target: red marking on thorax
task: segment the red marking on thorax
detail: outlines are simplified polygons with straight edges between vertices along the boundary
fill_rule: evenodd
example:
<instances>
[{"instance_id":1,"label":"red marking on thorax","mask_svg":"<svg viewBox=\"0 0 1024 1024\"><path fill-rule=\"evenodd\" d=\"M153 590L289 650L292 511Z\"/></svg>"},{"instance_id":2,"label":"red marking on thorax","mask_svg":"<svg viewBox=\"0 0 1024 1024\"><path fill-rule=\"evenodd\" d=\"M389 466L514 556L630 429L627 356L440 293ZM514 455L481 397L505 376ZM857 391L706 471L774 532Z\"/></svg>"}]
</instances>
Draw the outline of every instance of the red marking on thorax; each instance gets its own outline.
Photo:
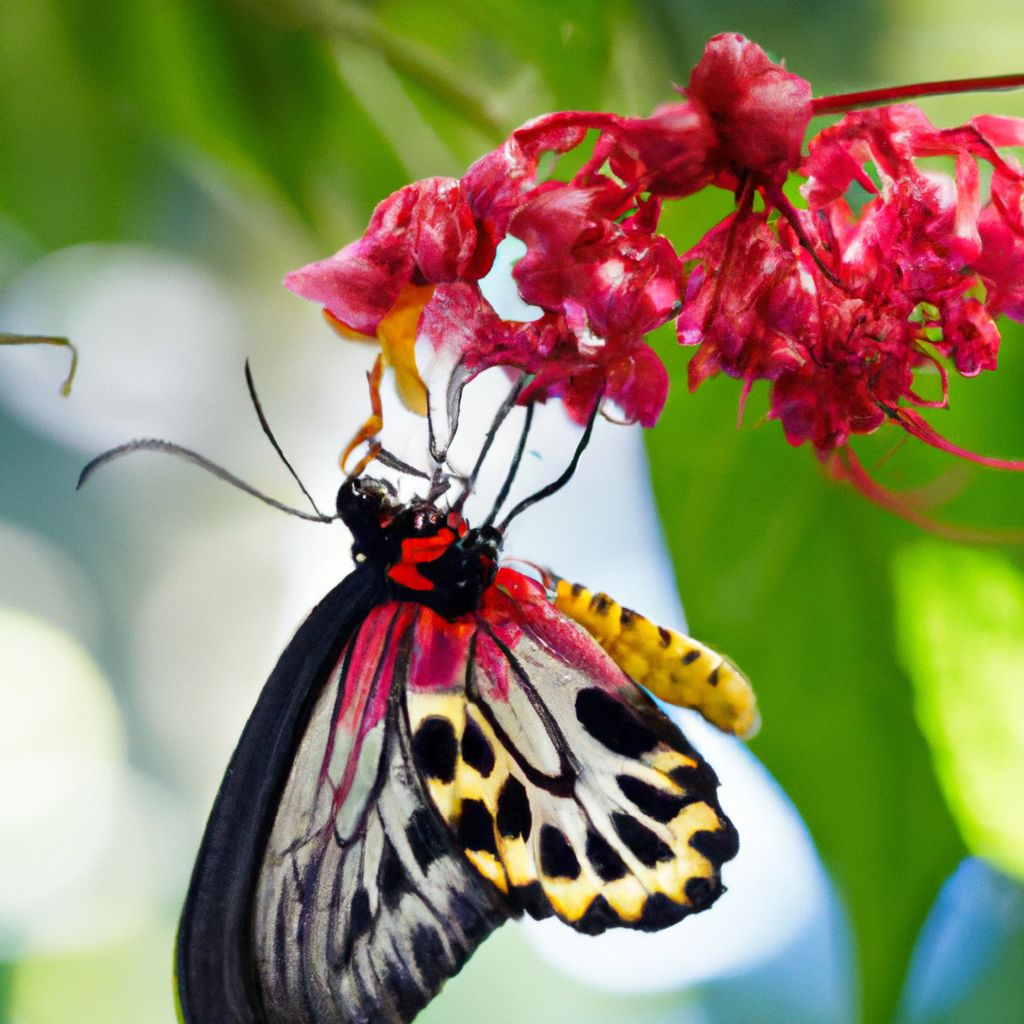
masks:
<instances>
[{"instance_id":1,"label":"red marking on thorax","mask_svg":"<svg viewBox=\"0 0 1024 1024\"><path fill-rule=\"evenodd\" d=\"M447 518L447 525L455 531L460 539L464 537L468 531L468 526L466 522L459 513L452 511Z\"/></svg>"},{"instance_id":2,"label":"red marking on thorax","mask_svg":"<svg viewBox=\"0 0 1024 1024\"><path fill-rule=\"evenodd\" d=\"M418 568L418 564L438 560L457 538L456 534L452 529L445 527L432 536L407 538L401 542L401 561L390 568L386 575L394 582L408 589L416 591L429 591L434 589L434 583L422 575Z\"/></svg>"}]
</instances>

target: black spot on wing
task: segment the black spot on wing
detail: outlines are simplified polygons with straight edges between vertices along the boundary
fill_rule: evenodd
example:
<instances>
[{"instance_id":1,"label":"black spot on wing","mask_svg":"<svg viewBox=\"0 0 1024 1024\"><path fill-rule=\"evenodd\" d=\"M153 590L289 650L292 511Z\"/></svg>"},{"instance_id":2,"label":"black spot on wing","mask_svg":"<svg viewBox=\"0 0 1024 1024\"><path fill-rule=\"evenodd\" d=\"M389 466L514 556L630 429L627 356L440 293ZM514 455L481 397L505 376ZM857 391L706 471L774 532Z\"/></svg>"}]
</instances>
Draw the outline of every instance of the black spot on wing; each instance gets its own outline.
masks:
<instances>
[{"instance_id":1,"label":"black spot on wing","mask_svg":"<svg viewBox=\"0 0 1024 1024\"><path fill-rule=\"evenodd\" d=\"M377 875L377 885L385 906L392 910L396 908L408 886L408 876L398 854L390 840L385 837Z\"/></svg>"},{"instance_id":2,"label":"black spot on wing","mask_svg":"<svg viewBox=\"0 0 1024 1024\"><path fill-rule=\"evenodd\" d=\"M457 741L452 723L446 718L436 715L425 717L413 737L413 753L416 764L425 775L445 783L450 783L454 778L458 749Z\"/></svg>"},{"instance_id":3,"label":"black spot on wing","mask_svg":"<svg viewBox=\"0 0 1024 1024\"><path fill-rule=\"evenodd\" d=\"M458 842L467 850L487 852L497 856L498 854L494 833L494 822L491 815L482 801L474 799L467 799L462 802L457 834Z\"/></svg>"},{"instance_id":4,"label":"black spot on wing","mask_svg":"<svg viewBox=\"0 0 1024 1024\"><path fill-rule=\"evenodd\" d=\"M564 834L554 826L545 823L540 832L540 866L543 873L549 877L575 879L580 875L580 866L576 855Z\"/></svg>"},{"instance_id":5,"label":"black spot on wing","mask_svg":"<svg viewBox=\"0 0 1024 1024\"><path fill-rule=\"evenodd\" d=\"M623 877L627 874L627 867L619 854L604 837L591 828L587 833L586 850L586 857L602 881L611 882Z\"/></svg>"},{"instance_id":6,"label":"black spot on wing","mask_svg":"<svg viewBox=\"0 0 1024 1024\"><path fill-rule=\"evenodd\" d=\"M721 666L719 663L712 671L709 675L707 681L713 687L718 685Z\"/></svg>"},{"instance_id":7,"label":"black spot on wing","mask_svg":"<svg viewBox=\"0 0 1024 1024\"><path fill-rule=\"evenodd\" d=\"M737 831L729 819L723 819L722 827L715 831L703 830L697 832L689 839L689 845L698 852L708 858L714 865L718 866L736 856L739 848L739 839Z\"/></svg>"},{"instance_id":8,"label":"black spot on wing","mask_svg":"<svg viewBox=\"0 0 1024 1024\"><path fill-rule=\"evenodd\" d=\"M408 965L401 961L387 958L383 980L385 993L398 1011L401 1020L410 1022L426 1003L430 997L413 977Z\"/></svg>"},{"instance_id":9,"label":"black spot on wing","mask_svg":"<svg viewBox=\"0 0 1024 1024\"><path fill-rule=\"evenodd\" d=\"M685 887L685 893L692 912L699 912L710 906L725 891L719 878L692 877L688 880Z\"/></svg>"},{"instance_id":10,"label":"black spot on wing","mask_svg":"<svg viewBox=\"0 0 1024 1024\"><path fill-rule=\"evenodd\" d=\"M669 778L688 793L708 801L715 799L715 792L719 784L717 776L712 768L705 761L700 761L694 766L678 766L669 772Z\"/></svg>"},{"instance_id":11,"label":"black spot on wing","mask_svg":"<svg viewBox=\"0 0 1024 1024\"><path fill-rule=\"evenodd\" d=\"M426 979L435 979L444 968L446 959L446 951L440 936L435 929L423 924L416 924L411 933L411 943L415 962L420 975Z\"/></svg>"},{"instance_id":12,"label":"black spot on wing","mask_svg":"<svg viewBox=\"0 0 1024 1024\"><path fill-rule=\"evenodd\" d=\"M368 892L363 888L359 888L352 897L345 926L345 935L340 962L337 966L345 967L351 959L355 944L361 936L367 932L372 922L372 915ZM281 906L284 906L283 900Z\"/></svg>"},{"instance_id":13,"label":"black spot on wing","mask_svg":"<svg viewBox=\"0 0 1024 1024\"><path fill-rule=\"evenodd\" d=\"M603 895L598 893L591 902L586 911L579 920L572 924L575 929L585 934L592 935L601 934L610 927L620 925L624 922L612 909Z\"/></svg>"},{"instance_id":14,"label":"black spot on wing","mask_svg":"<svg viewBox=\"0 0 1024 1024\"><path fill-rule=\"evenodd\" d=\"M666 717L660 710L655 707L651 710L657 715L662 725L664 742L678 752L691 759L700 762L700 756L676 724Z\"/></svg>"},{"instance_id":15,"label":"black spot on wing","mask_svg":"<svg viewBox=\"0 0 1024 1024\"><path fill-rule=\"evenodd\" d=\"M635 758L651 750L658 743L658 737L645 723L641 722L627 705L604 691L596 688L585 688L578 693L576 699L576 716L583 728L595 739L614 753L627 757Z\"/></svg>"},{"instance_id":16,"label":"black spot on wing","mask_svg":"<svg viewBox=\"0 0 1024 1024\"><path fill-rule=\"evenodd\" d=\"M489 934L493 927L489 921L485 912L467 895L457 892L452 892L449 899L449 904L455 920L465 937L468 947L472 949ZM490 910L489 904L485 909Z\"/></svg>"},{"instance_id":17,"label":"black spot on wing","mask_svg":"<svg viewBox=\"0 0 1024 1024\"><path fill-rule=\"evenodd\" d=\"M406 826L406 836L412 852L421 871L426 874L431 864L449 852L449 847L439 823L432 813L425 808L420 808L412 814Z\"/></svg>"},{"instance_id":18,"label":"black spot on wing","mask_svg":"<svg viewBox=\"0 0 1024 1024\"><path fill-rule=\"evenodd\" d=\"M692 907L675 902L665 894L660 892L655 892L649 896L645 903L643 911L639 919L634 926L640 930L647 931L657 931L674 924L693 911Z\"/></svg>"},{"instance_id":19,"label":"black spot on wing","mask_svg":"<svg viewBox=\"0 0 1024 1024\"><path fill-rule=\"evenodd\" d=\"M653 867L659 862L673 859L672 849L652 831L630 815L620 812L614 812L611 816L614 829L624 843L644 866Z\"/></svg>"},{"instance_id":20,"label":"black spot on wing","mask_svg":"<svg viewBox=\"0 0 1024 1024\"><path fill-rule=\"evenodd\" d=\"M701 651L698 649L690 649L683 655L681 660L683 665L690 665L701 656Z\"/></svg>"},{"instance_id":21,"label":"black spot on wing","mask_svg":"<svg viewBox=\"0 0 1024 1024\"><path fill-rule=\"evenodd\" d=\"M688 905L676 903L663 893L657 892L648 896L639 917L631 920L624 919L612 908L603 895L597 895L581 919L572 925L575 929L586 934L599 934L611 927L625 927L648 932L660 930L678 922L694 909Z\"/></svg>"},{"instance_id":22,"label":"black spot on wing","mask_svg":"<svg viewBox=\"0 0 1024 1024\"><path fill-rule=\"evenodd\" d=\"M542 920L552 916L554 911L539 881L535 880L524 886L515 886L510 895L510 901L517 911L526 913L538 920Z\"/></svg>"},{"instance_id":23,"label":"black spot on wing","mask_svg":"<svg viewBox=\"0 0 1024 1024\"><path fill-rule=\"evenodd\" d=\"M665 627L659 626L658 631L659 640L662 647L667 648L671 645L672 639L672 633L667 629Z\"/></svg>"},{"instance_id":24,"label":"black spot on wing","mask_svg":"<svg viewBox=\"0 0 1024 1024\"><path fill-rule=\"evenodd\" d=\"M484 778L489 777L495 766L495 755L490 743L477 723L472 717L467 717L465 729L461 742L461 750L464 761L473 768Z\"/></svg>"},{"instance_id":25,"label":"black spot on wing","mask_svg":"<svg viewBox=\"0 0 1024 1024\"><path fill-rule=\"evenodd\" d=\"M517 778L509 776L503 785L497 801L496 816L497 827L502 836L511 839L518 837L528 840L532 826L532 815L526 790Z\"/></svg>"},{"instance_id":26,"label":"black spot on wing","mask_svg":"<svg viewBox=\"0 0 1024 1024\"><path fill-rule=\"evenodd\" d=\"M618 775L616 780L622 793L643 813L660 822L665 823L672 821L683 808L694 801L691 797L673 794L660 789L632 775Z\"/></svg>"}]
</instances>

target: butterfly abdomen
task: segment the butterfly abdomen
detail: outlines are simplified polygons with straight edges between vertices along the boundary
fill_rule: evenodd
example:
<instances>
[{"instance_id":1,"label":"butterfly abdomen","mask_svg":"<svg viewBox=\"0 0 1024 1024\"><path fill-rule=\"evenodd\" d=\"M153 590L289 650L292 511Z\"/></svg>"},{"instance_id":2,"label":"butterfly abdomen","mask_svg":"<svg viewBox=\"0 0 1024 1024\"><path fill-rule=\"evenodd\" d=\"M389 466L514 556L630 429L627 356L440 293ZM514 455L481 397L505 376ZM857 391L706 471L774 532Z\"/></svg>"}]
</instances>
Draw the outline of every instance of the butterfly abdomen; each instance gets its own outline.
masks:
<instances>
[{"instance_id":1,"label":"butterfly abdomen","mask_svg":"<svg viewBox=\"0 0 1024 1024\"><path fill-rule=\"evenodd\" d=\"M604 593L593 593L581 585L559 579L556 586L555 607L588 631L627 675L670 704L696 709L711 722L725 731L748 737L755 732L759 721L754 693L747 678L724 657L705 645L681 633L659 626L640 614L622 606Z\"/></svg>"}]
</instances>

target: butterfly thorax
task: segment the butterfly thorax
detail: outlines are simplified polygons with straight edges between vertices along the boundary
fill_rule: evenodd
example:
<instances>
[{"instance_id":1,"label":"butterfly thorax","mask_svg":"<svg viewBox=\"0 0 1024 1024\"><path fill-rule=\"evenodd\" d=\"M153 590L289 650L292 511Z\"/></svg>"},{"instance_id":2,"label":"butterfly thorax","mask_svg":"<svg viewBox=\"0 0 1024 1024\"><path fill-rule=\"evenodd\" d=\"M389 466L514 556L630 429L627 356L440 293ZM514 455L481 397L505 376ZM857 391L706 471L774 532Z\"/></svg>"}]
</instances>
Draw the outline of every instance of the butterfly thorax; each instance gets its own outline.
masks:
<instances>
[{"instance_id":1,"label":"butterfly thorax","mask_svg":"<svg viewBox=\"0 0 1024 1024\"><path fill-rule=\"evenodd\" d=\"M338 493L338 514L353 533L353 556L357 563L368 565L379 575L381 584L388 598L422 603L450 620L477 610L482 594L493 581L497 569L502 537L496 528L471 529L459 513L444 510L425 500L404 506L387 483L365 477L347 481Z\"/></svg>"}]
</instances>

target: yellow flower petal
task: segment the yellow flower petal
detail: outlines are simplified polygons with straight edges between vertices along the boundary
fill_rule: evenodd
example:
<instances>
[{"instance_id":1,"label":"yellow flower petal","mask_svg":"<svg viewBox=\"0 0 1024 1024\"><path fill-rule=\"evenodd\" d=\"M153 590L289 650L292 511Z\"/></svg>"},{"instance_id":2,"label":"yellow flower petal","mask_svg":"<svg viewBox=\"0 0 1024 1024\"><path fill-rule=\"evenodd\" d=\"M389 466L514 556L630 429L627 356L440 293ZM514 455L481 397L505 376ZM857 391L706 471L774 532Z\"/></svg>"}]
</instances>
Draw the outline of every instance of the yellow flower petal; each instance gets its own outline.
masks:
<instances>
[{"instance_id":1,"label":"yellow flower petal","mask_svg":"<svg viewBox=\"0 0 1024 1024\"><path fill-rule=\"evenodd\" d=\"M427 412L427 391L415 363L415 344L417 327L422 310L433 294L434 285L417 285L409 283L404 286L395 303L378 326L376 338L354 330L324 308L324 318L334 331L348 341L379 342L386 366L393 366L397 391L404 405L418 415L425 416Z\"/></svg>"}]
</instances>

